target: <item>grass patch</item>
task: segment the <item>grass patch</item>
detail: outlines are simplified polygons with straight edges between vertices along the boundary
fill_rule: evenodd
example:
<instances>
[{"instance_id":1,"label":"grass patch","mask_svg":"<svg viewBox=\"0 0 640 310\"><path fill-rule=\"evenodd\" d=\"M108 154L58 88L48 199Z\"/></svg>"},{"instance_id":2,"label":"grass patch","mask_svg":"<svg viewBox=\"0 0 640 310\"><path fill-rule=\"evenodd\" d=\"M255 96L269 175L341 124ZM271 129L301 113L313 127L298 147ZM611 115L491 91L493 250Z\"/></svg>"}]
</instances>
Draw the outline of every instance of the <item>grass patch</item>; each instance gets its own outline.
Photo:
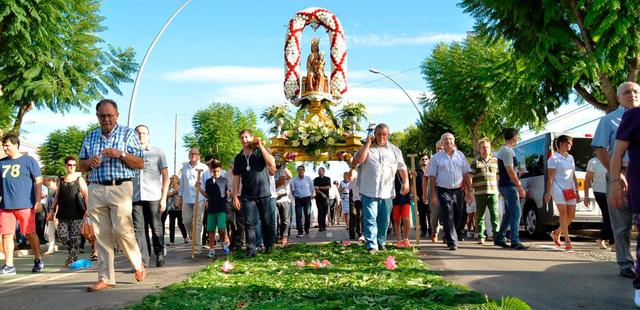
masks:
<instances>
[{"instance_id":1,"label":"grass patch","mask_svg":"<svg viewBox=\"0 0 640 310\"><path fill-rule=\"evenodd\" d=\"M251 259L244 259L242 252L228 257L236 265L229 274L221 271L224 260L219 259L181 283L176 283L162 289L162 292L146 296L142 303L128 307L130 309L335 309L418 309L433 308L494 309L508 308L529 309L526 304L516 299L506 299L499 304L487 300L480 294L446 281L434 272L428 270L415 253L408 250L391 250L370 256L364 247L356 244L345 246L334 242L326 244L296 244L283 249L279 248L269 255L259 255ZM328 259L332 264L322 268L302 267L296 266L296 261L303 260L307 262ZM385 269L384 262L388 255L394 255L398 267L394 270Z\"/></svg>"}]
</instances>

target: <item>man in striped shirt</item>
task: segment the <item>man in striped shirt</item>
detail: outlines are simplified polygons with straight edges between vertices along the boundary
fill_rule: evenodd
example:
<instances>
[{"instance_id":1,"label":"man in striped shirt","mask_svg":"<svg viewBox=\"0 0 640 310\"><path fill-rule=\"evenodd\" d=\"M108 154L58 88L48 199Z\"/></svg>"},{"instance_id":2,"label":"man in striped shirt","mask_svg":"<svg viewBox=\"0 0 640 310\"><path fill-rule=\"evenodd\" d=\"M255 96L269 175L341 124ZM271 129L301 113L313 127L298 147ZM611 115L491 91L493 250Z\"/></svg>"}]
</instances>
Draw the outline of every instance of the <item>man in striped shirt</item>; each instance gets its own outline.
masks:
<instances>
[{"instance_id":1,"label":"man in striped shirt","mask_svg":"<svg viewBox=\"0 0 640 310\"><path fill-rule=\"evenodd\" d=\"M441 139L444 150L433 155L428 168L427 174L430 178L431 196L431 203L434 208L439 208L440 216L444 229L445 235L445 240L450 250L457 250L458 236L458 229L463 227L467 217L463 214L465 210L465 204L462 198L462 192L461 188L463 180L465 183L465 200L469 202L473 201L471 189L471 170L464 154L456 149L454 135L450 133L446 133L442 135Z\"/></svg>"},{"instance_id":2,"label":"man in striped shirt","mask_svg":"<svg viewBox=\"0 0 640 310\"><path fill-rule=\"evenodd\" d=\"M498 163L496 158L491 155L491 146L488 140L483 138L478 143L479 157L472 162L471 167L473 179L474 193L477 210L477 224L479 235L479 244L484 244L485 240L485 224L484 217L485 209L489 210L492 232L496 233L499 224L498 211L498 192L497 183Z\"/></svg>"}]
</instances>

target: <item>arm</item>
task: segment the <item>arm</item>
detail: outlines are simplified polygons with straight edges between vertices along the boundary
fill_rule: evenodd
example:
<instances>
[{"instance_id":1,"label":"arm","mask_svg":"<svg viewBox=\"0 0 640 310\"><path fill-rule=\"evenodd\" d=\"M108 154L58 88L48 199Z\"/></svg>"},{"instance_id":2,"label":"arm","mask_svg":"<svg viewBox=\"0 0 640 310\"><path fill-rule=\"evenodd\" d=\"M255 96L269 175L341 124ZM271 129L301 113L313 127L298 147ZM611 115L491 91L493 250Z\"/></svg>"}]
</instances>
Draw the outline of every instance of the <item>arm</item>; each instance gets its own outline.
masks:
<instances>
[{"instance_id":1,"label":"arm","mask_svg":"<svg viewBox=\"0 0 640 310\"><path fill-rule=\"evenodd\" d=\"M58 199L58 195L55 195L54 199L51 206L50 207L51 213L47 215L48 217L47 221L51 220L54 220L56 217L57 213ZM60 188L60 181L58 180L56 181L57 185L57 188Z\"/></svg>"},{"instance_id":2,"label":"arm","mask_svg":"<svg viewBox=\"0 0 640 310\"><path fill-rule=\"evenodd\" d=\"M369 136L366 142L358 151L353 157L352 167L354 167L353 165L355 165L363 163L368 157L370 147L373 141L373 136Z\"/></svg>"},{"instance_id":3,"label":"arm","mask_svg":"<svg viewBox=\"0 0 640 310\"><path fill-rule=\"evenodd\" d=\"M167 169L166 167L161 169L162 181L162 186L161 193L162 193L159 206L159 213L163 213L166 208L166 201L168 196L168 192L169 186L170 181L168 173L168 167Z\"/></svg>"},{"instance_id":4,"label":"arm","mask_svg":"<svg viewBox=\"0 0 640 310\"><path fill-rule=\"evenodd\" d=\"M610 156L607 149L606 149L602 147L597 147L595 150L595 154L605 168L609 171L610 165Z\"/></svg>"},{"instance_id":5,"label":"arm","mask_svg":"<svg viewBox=\"0 0 640 310\"><path fill-rule=\"evenodd\" d=\"M431 189L430 194L430 202L431 208L436 208L440 205L439 204L436 192L436 177L434 176L429 176L429 185Z\"/></svg>"},{"instance_id":6,"label":"arm","mask_svg":"<svg viewBox=\"0 0 640 310\"><path fill-rule=\"evenodd\" d=\"M42 206L40 202L40 198L42 194L42 176L38 176L33 178L35 189L34 187L36 200L34 204L35 211L38 212L42 211Z\"/></svg>"},{"instance_id":7,"label":"arm","mask_svg":"<svg viewBox=\"0 0 640 310\"><path fill-rule=\"evenodd\" d=\"M590 204L590 199L588 193L589 190L591 186L591 184L593 177L593 172L589 171L587 171L585 176L584 191L583 195L584 197L584 204L587 206L591 205Z\"/></svg>"},{"instance_id":8,"label":"arm","mask_svg":"<svg viewBox=\"0 0 640 310\"><path fill-rule=\"evenodd\" d=\"M86 207L85 214L84 216L87 217L88 215L89 200L88 199L88 190L87 185L85 181L82 177L78 177L78 181L80 189L80 191L83 197L84 202ZM57 199L57 195L56 198L54 199Z\"/></svg>"},{"instance_id":9,"label":"arm","mask_svg":"<svg viewBox=\"0 0 640 310\"><path fill-rule=\"evenodd\" d=\"M466 190L465 191L465 199L466 199L468 203L472 203L474 199L472 179L472 174L470 173L465 173L463 177L463 182L464 180Z\"/></svg>"},{"instance_id":10,"label":"arm","mask_svg":"<svg viewBox=\"0 0 640 310\"><path fill-rule=\"evenodd\" d=\"M627 186L625 176L621 173L622 169L622 165L623 155L627 150L629 145L629 141L616 140L614 151L611 157L611 160L609 168L610 176L610 185L609 200L614 208L618 209L622 207L623 203L622 191L626 191Z\"/></svg>"},{"instance_id":11,"label":"arm","mask_svg":"<svg viewBox=\"0 0 640 310\"><path fill-rule=\"evenodd\" d=\"M238 198L240 182L240 177L239 175L235 175L233 176L232 193L232 200L233 206L236 210L240 210L241 207Z\"/></svg>"},{"instance_id":12,"label":"arm","mask_svg":"<svg viewBox=\"0 0 640 310\"><path fill-rule=\"evenodd\" d=\"M99 168L98 167L100 166L101 162L100 156L97 156L97 155L87 159L81 159L78 163L78 167L81 172L89 173L91 169Z\"/></svg>"},{"instance_id":13,"label":"arm","mask_svg":"<svg viewBox=\"0 0 640 310\"><path fill-rule=\"evenodd\" d=\"M400 174L402 181L401 193L404 195L408 194L410 189L409 182L409 175L407 170L401 169L403 170L398 170L399 175Z\"/></svg>"},{"instance_id":14,"label":"arm","mask_svg":"<svg viewBox=\"0 0 640 310\"><path fill-rule=\"evenodd\" d=\"M122 158L123 151L117 149L111 148L105 148L101 153L101 155L107 157L122 160L125 165L132 169L144 169L144 160L142 157L136 156L132 154L126 153L126 157Z\"/></svg>"},{"instance_id":15,"label":"arm","mask_svg":"<svg viewBox=\"0 0 640 310\"><path fill-rule=\"evenodd\" d=\"M430 197L428 197L428 188L429 178L425 173L422 178L423 178L421 186L422 187L423 199L423 203L427 205Z\"/></svg>"},{"instance_id":16,"label":"arm","mask_svg":"<svg viewBox=\"0 0 640 310\"><path fill-rule=\"evenodd\" d=\"M548 203L551 199L552 183L556 173L556 169L547 169L547 178L546 191L544 197L545 204L546 203Z\"/></svg>"},{"instance_id":17,"label":"arm","mask_svg":"<svg viewBox=\"0 0 640 310\"><path fill-rule=\"evenodd\" d=\"M575 174L575 169L573 174L574 186L577 197L576 200L576 202L579 202L580 200L580 196L578 188L578 182L577 178Z\"/></svg>"},{"instance_id":18,"label":"arm","mask_svg":"<svg viewBox=\"0 0 640 310\"><path fill-rule=\"evenodd\" d=\"M274 176L277 170L277 169L274 156L266 149L262 143L262 139L258 138L258 147L265 161L268 168L269 175Z\"/></svg>"}]
</instances>

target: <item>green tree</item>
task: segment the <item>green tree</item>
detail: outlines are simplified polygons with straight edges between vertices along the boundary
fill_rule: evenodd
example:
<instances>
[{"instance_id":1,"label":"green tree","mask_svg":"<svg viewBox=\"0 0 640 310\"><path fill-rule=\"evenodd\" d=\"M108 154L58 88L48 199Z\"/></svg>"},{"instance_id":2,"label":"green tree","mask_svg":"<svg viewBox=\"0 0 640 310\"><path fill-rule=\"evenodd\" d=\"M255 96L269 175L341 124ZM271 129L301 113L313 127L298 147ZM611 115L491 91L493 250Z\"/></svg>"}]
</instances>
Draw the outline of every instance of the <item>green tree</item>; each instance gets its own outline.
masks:
<instances>
[{"instance_id":1,"label":"green tree","mask_svg":"<svg viewBox=\"0 0 640 310\"><path fill-rule=\"evenodd\" d=\"M42 161L44 166L42 170L44 175L52 175L59 176L65 174L64 159L69 156L73 156L78 158L82 145L84 139L87 134L98 127L97 123L89 126L85 131L75 126L69 127L63 130L56 130L50 133L38 150L38 154Z\"/></svg>"},{"instance_id":2,"label":"green tree","mask_svg":"<svg viewBox=\"0 0 640 310\"><path fill-rule=\"evenodd\" d=\"M239 138L239 132L243 129L249 129L253 132L254 136L258 136L264 140L265 135L261 130L257 128L257 118L254 112L249 110L242 112L238 108L226 103L212 103L209 107L197 111L192 118L193 133L187 135L183 137L184 146L188 148L195 147L199 147L202 158L209 156L220 159L224 166L231 162L242 148ZM216 150L216 148L219 153L219 158Z\"/></svg>"},{"instance_id":3,"label":"green tree","mask_svg":"<svg viewBox=\"0 0 640 310\"><path fill-rule=\"evenodd\" d=\"M73 1L59 0L38 1L4 0L0 6L0 83L4 94L0 98L0 104L13 106L15 113L12 131L19 132L24 114L33 108L42 109L46 108L56 113L64 113L73 108L87 109L94 101L108 94L110 90L121 95L118 85L122 82L131 82L130 75L137 70L138 64L134 61L135 53L132 48L121 49L105 44L97 34L106 29L101 24L104 18L99 14L100 0L77 0Z\"/></svg>"},{"instance_id":4,"label":"green tree","mask_svg":"<svg viewBox=\"0 0 640 310\"><path fill-rule=\"evenodd\" d=\"M616 98L616 85L624 81L637 81L639 67L640 21L640 2L635 0L550 0L528 1L506 0L462 0L459 5L476 19L475 31L494 40L504 38L513 43L514 49L526 59L529 70L528 77L538 80L546 95L566 101L572 89L587 102L600 110L613 111L618 105Z\"/></svg>"},{"instance_id":5,"label":"green tree","mask_svg":"<svg viewBox=\"0 0 640 310\"><path fill-rule=\"evenodd\" d=\"M485 39L470 34L463 42L443 43L437 45L430 56L422 65L422 73L434 95L423 98L422 102L429 111L432 118L436 118L451 126L459 142L468 141L475 151L477 141L483 137L493 138L499 134L504 127L517 127L525 125L537 128L546 123L546 115L560 106L561 102L551 97L544 97L538 83L523 77L521 61L514 53L509 43L501 39L487 44Z\"/></svg>"}]
</instances>

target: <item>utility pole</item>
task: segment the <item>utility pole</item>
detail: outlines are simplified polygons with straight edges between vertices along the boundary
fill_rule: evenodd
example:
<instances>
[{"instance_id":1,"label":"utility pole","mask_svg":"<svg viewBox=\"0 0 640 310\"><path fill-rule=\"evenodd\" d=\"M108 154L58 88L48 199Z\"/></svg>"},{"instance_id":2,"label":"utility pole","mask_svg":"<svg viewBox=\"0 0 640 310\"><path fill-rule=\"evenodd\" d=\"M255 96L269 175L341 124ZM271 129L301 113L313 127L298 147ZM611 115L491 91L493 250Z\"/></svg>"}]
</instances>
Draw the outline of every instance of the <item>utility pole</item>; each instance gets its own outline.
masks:
<instances>
[{"instance_id":1,"label":"utility pole","mask_svg":"<svg viewBox=\"0 0 640 310\"><path fill-rule=\"evenodd\" d=\"M177 175L177 145L178 125L178 116L176 112L175 116L174 127L174 159L173 157L174 162L174 166L173 175Z\"/></svg>"}]
</instances>

